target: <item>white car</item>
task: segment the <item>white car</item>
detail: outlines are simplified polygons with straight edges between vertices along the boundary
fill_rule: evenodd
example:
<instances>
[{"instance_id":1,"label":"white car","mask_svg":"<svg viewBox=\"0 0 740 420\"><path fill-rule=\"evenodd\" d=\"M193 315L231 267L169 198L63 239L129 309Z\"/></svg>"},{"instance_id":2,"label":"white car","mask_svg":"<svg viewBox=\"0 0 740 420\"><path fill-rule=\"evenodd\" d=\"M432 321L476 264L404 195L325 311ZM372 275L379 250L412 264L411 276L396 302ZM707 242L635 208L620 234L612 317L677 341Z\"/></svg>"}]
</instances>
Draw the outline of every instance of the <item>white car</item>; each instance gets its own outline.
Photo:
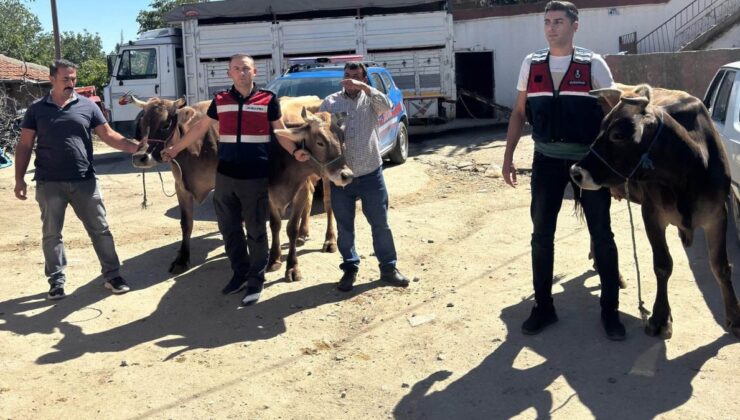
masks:
<instances>
[{"instance_id":1,"label":"white car","mask_svg":"<svg viewBox=\"0 0 740 420\"><path fill-rule=\"evenodd\" d=\"M721 137L728 155L731 171L732 185L729 199L738 237L740 240L740 61L724 65L720 68L710 84L704 99L704 103L708 109L714 124Z\"/></svg>"}]
</instances>

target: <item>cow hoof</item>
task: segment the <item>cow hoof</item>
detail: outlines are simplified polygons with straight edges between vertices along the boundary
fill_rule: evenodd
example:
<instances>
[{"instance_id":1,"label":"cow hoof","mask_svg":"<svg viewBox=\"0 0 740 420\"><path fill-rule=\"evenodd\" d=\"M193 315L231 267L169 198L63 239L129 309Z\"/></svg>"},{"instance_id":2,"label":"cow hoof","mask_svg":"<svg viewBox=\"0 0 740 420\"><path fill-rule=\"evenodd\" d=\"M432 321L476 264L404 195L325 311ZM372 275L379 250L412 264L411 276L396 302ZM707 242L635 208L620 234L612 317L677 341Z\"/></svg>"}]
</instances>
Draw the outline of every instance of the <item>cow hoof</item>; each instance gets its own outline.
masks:
<instances>
[{"instance_id":1,"label":"cow hoof","mask_svg":"<svg viewBox=\"0 0 740 420\"><path fill-rule=\"evenodd\" d=\"M292 269L286 270L285 278L287 282L295 282L300 281L302 280L302 276L299 270L298 270L294 268Z\"/></svg>"},{"instance_id":2,"label":"cow hoof","mask_svg":"<svg viewBox=\"0 0 740 420\"><path fill-rule=\"evenodd\" d=\"M740 321L734 321L727 320L726 322L726 326L729 331L738 338L740 338Z\"/></svg>"},{"instance_id":3,"label":"cow hoof","mask_svg":"<svg viewBox=\"0 0 740 420\"><path fill-rule=\"evenodd\" d=\"M325 242L322 248L322 252L329 253L333 253L337 252L337 244L334 242Z\"/></svg>"},{"instance_id":4,"label":"cow hoof","mask_svg":"<svg viewBox=\"0 0 740 420\"><path fill-rule=\"evenodd\" d=\"M177 275L181 274L187 270L188 268L188 264L186 263L181 263L176 261L172 263L168 271L172 274Z\"/></svg>"},{"instance_id":5,"label":"cow hoof","mask_svg":"<svg viewBox=\"0 0 740 420\"><path fill-rule=\"evenodd\" d=\"M662 325L657 325L657 321L655 323L652 317L645 328L646 334L653 337L658 336L662 339L666 340L672 338L672 323L669 321Z\"/></svg>"},{"instance_id":6,"label":"cow hoof","mask_svg":"<svg viewBox=\"0 0 740 420\"><path fill-rule=\"evenodd\" d=\"M307 235L301 235L296 238L296 246L301 246L305 245L309 238Z\"/></svg>"},{"instance_id":7,"label":"cow hoof","mask_svg":"<svg viewBox=\"0 0 740 420\"><path fill-rule=\"evenodd\" d=\"M282 264L280 261L276 261L269 264L268 265L267 272L274 272L279 270Z\"/></svg>"}]
</instances>

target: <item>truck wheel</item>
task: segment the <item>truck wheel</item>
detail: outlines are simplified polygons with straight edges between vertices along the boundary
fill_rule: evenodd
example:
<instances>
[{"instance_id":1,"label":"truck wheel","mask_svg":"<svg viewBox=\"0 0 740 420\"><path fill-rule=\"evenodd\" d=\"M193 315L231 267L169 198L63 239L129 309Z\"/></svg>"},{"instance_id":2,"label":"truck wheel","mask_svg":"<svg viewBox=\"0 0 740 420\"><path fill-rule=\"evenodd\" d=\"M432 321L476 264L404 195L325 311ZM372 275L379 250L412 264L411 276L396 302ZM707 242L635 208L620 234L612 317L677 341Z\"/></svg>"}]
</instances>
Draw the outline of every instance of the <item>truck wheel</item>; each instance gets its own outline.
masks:
<instances>
[{"instance_id":1,"label":"truck wheel","mask_svg":"<svg viewBox=\"0 0 740 420\"><path fill-rule=\"evenodd\" d=\"M408 156L408 132L406 126L404 122L400 123L395 146L392 151L388 155L391 162L397 164L401 164L405 162Z\"/></svg>"}]
</instances>

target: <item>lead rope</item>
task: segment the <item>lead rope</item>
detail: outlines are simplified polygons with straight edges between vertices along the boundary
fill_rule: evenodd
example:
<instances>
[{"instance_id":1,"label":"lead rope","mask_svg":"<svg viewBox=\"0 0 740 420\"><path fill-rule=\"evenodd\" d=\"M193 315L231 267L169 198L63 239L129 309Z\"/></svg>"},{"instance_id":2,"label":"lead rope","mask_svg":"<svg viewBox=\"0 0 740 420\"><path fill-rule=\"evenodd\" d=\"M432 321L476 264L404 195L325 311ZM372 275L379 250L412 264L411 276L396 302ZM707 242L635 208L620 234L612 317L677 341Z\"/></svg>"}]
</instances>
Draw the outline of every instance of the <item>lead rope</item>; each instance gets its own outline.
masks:
<instances>
[{"instance_id":1,"label":"lead rope","mask_svg":"<svg viewBox=\"0 0 740 420\"><path fill-rule=\"evenodd\" d=\"M141 209L147 209L148 205L145 177L146 170L144 168L142 171L143 197L143 200L141 204ZM167 197L170 198L176 195L177 191L173 192L174 193L169 194L165 191L163 178L159 169L157 169L158 174L160 181L163 194ZM174 159L170 162L177 166L180 173L180 181L182 181L182 171L181 167L177 161Z\"/></svg>"},{"instance_id":2,"label":"lead rope","mask_svg":"<svg viewBox=\"0 0 740 420\"><path fill-rule=\"evenodd\" d=\"M633 250L633 254L637 278L638 292L638 309L644 326L647 326L648 319L648 315L650 315L650 311L645 308L643 298L642 300L641 285L641 278L638 258L636 248L635 230L634 225L630 202L629 191L629 180L626 180L625 185L626 197L629 216L631 231L631 235Z\"/></svg>"}]
</instances>

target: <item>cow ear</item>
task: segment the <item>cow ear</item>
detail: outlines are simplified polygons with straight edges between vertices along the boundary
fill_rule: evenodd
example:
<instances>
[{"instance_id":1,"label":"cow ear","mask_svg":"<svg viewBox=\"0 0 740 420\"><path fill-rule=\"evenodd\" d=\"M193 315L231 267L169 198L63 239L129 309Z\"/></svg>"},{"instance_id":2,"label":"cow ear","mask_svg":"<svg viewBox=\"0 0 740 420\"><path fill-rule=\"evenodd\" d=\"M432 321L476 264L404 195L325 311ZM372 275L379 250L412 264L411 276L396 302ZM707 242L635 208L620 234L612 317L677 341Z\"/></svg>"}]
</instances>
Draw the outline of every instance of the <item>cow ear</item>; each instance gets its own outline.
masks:
<instances>
[{"instance_id":1,"label":"cow ear","mask_svg":"<svg viewBox=\"0 0 740 420\"><path fill-rule=\"evenodd\" d=\"M598 98L600 103L608 110L611 110L618 103L620 99L622 94L622 90L615 88L606 88L602 89L591 90L589 94Z\"/></svg>"},{"instance_id":2,"label":"cow ear","mask_svg":"<svg viewBox=\"0 0 740 420\"><path fill-rule=\"evenodd\" d=\"M343 132L345 132L344 131L346 127L346 123L348 114L345 112L340 112L336 113L332 113L332 126L337 128Z\"/></svg>"},{"instance_id":3,"label":"cow ear","mask_svg":"<svg viewBox=\"0 0 740 420\"><path fill-rule=\"evenodd\" d=\"M186 104L186 98L184 97L182 97L173 103L174 107L177 109L183 108Z\"/></svg>"},{"instance_id":4,"label":"cow ear","mask_svg":"<svg viewBox=\"0 0 740 420\"><path fill-rule=\"evenodd\" d=\"M302 141L304 136L304 132L303 128L288 128L286 129L275 129L274 131L275 135L282 138L287 139L295 143Z\"/></svg>"},{"instance_id":5,"label":"cow ear","mask_svg":"<svg viewBox=\"0 0 740 420\"><path fill-rule=\"evenodd\" d=\"M195 116L196 112L193 108L189 107L185 107L177 110L176 112L178 125L186 126L192 121L194 116Z\"/></svg>"}]
</instances>

